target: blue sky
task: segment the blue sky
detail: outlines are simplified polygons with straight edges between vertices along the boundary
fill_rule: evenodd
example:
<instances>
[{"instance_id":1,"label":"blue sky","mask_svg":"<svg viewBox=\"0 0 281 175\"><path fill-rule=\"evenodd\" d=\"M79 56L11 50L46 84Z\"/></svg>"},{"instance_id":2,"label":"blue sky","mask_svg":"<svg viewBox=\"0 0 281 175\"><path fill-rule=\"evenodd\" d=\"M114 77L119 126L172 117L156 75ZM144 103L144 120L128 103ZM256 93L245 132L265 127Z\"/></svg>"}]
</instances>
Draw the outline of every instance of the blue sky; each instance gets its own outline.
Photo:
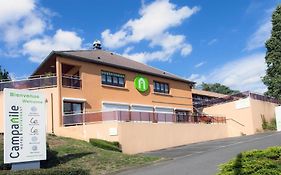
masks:
<instances>
[{"instance_id":1,"label":"blue sky","mask_svg":"<svg viewBox=\"0 0 281 175\"><path fill-rule=\"evenodd\" d=\"M118 1L98 1L86 0L80 1L56 0L0 0L0 65L11 73L12 77L21 77L28 76L40 63L51 50L86 49L90 49L92 42L96 39L101 40L104 49L112 51L133 59L170 72L197 82L207 82L211 83L218 82L242 91L249 90L263 93L266 89L259 78L264 75L265 70L264 57L265 53L264 42L270 36L271 26L271 15L276 5L281 3L281 0L238 0L234 1L216 0L159 0L153 1L149 0L137 1L128 0Z\"/></svg>"}]
</instances>

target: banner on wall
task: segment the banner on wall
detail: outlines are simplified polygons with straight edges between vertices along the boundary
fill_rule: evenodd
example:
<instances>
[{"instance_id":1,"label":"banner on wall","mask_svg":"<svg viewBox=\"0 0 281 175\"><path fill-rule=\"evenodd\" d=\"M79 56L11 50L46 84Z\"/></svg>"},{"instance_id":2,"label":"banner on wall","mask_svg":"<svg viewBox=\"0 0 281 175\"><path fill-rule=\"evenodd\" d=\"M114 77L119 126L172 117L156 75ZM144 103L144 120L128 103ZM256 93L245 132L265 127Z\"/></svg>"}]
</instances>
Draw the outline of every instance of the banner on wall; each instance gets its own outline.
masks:
<instances>
[{"instance_id":1,"label":"banner on wall","mask_svg":"<svg viewBox=\"0 0 281 175\"><path fill-rule=\"evenodd\" d=\"M33 161L46 160L46 132L45 99L44 95L40 93L27 90L4 89L4 163L15 163Z\"/></svg>"}]
</instances>

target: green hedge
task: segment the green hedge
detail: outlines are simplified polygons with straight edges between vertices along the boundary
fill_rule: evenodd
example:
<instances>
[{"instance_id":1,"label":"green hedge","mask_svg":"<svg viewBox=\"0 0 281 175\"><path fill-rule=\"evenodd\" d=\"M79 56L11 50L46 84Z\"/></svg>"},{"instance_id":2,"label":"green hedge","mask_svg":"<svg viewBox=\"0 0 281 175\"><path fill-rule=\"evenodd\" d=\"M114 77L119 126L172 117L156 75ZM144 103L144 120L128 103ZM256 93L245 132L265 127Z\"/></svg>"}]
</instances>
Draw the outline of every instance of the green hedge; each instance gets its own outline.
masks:
<instances>
[{"instance_id":1,"label":"green hedge","mask_svg":"<svg viewBox=\"0 0 281 175\"><path fill-rule=\"evenodd\" d=\"M46 169L30 170L28 170L12 171L10 170L0 171L0 175L88 175L90 174L88 170L84 170L79 168L80 169L74 168L54 168L50 169Z\"/></svg>"},{"instance_id":2,"label":"green hedge","mask_svg":"<svg viewBox=\"0 0 281 175\"><path fill-rule=\"evenodd\" d=\"M244 152L239 154L232 160L220 166L220 171L217 175L281 175L281 147L273 147L263 150L255 150Z\"/></svg>"},{"instance_id":3,"label":"green hedge","mask_svg":"<svg viewBox=\"0 0 281 175\"><path fill-rule=\"evenodd\" d=\"M98 139L91 139L89 140L92 145L94 146L102 149L114 151L121 152L121 148L120 150L119 145L120 147L119 142L112 142L104 140Z\"/></svg>"}]
</instances>

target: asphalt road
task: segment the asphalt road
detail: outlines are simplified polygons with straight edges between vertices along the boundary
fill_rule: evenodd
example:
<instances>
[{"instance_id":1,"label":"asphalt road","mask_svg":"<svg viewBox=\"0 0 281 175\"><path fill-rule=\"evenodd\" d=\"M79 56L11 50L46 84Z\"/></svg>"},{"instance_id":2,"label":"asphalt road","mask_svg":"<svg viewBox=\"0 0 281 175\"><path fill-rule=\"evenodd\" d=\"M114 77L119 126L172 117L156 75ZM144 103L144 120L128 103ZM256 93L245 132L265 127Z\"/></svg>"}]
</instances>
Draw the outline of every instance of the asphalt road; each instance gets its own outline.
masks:
<instances>
[{"instance_id":1,"label":"asphalt road","mask_svg":"<svg viewBox=\"0 0 281 175\"><path fill-rule=\"evenodd\" d=\"M238 137L198 143L194 144L157 151L148 153L145 154L149 155L153 155L167 158L168 160L144 167L135 169L128 170L120 173L117 175L212 175L218 173L218 165L222 163L226 162L234 157L239 153L243 151L254 149L263 149L268 147L277 145L281 146L281 132L268 132L270 133L265 133L249 136Z\"/></svg>"}]
</instances>

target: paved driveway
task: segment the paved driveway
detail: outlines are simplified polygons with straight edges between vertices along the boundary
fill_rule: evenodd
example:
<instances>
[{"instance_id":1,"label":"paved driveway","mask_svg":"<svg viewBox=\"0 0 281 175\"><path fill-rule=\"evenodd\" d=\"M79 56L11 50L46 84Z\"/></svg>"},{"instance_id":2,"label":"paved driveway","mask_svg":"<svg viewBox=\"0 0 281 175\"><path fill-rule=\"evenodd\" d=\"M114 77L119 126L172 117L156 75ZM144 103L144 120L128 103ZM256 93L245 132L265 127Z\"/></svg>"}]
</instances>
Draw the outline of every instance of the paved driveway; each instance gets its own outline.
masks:
<instances>
[{"instance_id":1,"label":"paved driveway","mask_svg":"<svg viewBox=\"0 0 281 175\"><path fill-rule=\"evenodd\" d=\"M134 169L129 170L119 173L119 175L174 175L211 175L215 174L218 170L218 165L227 161L234 157L239 153L243 151L254 149L263 149L268 147L277 145L281 146L281 132L269 132L255 135L224 139L213 141L204 142L178 147L157 151L146 153L146 155L151 155L164 157L170 160L155 164L145 167Z\"/></svg>"}]
</instances>

